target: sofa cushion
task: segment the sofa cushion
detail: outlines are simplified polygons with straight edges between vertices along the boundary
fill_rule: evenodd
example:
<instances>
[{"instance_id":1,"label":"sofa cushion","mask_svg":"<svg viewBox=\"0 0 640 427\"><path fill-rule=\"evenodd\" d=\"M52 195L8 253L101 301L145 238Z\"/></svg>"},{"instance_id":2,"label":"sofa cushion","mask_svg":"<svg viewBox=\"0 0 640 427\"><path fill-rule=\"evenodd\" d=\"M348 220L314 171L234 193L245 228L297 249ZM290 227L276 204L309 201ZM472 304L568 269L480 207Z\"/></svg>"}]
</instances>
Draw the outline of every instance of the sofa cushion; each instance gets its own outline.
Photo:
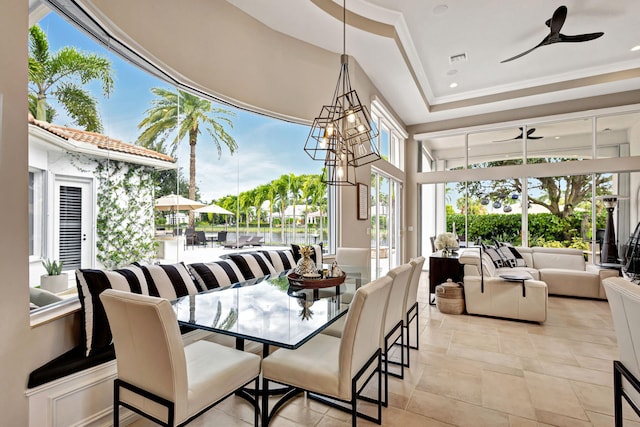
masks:
<instances>
[{"instance_id":1,"label":"sofa cushion","mask_svg":"<svg viewBox=\"0 0 640 427\"><path fill-rule=\"evenodd\" d=\"M323 260L323 252L322 243L318 244L310 245L313 249L313 253L311 254L311 258L318 267L322 266ZM297 263L301 257L300 251L301 245L291 244L294 259Z\"/></svg>"},{"instance_id":2,"label":"sofa cushion","mask_svg":"<svg viewBox=\"0 0 640 427\"><path fill-rule=\"evenodd\" d=\"M296 262L293 255L293 251L290 249L286 249L284 250L264 250L258 251L267 257L272 264L276 271L279 272L290 270L296 266Z\"/></svg>"},{"instance_id":3,"label":"sofa cushion","mask_svg":"<svg viewBox=\"0 0 640 427\"><path fill-rule=\"evenodd\" d=\"M595 298L600 298L600 277L597 273L560 268L544 268L539 270L541 280L547 283L549 294Z\"/></svg>"},{"instance_id":4,"label":"sofa cushion","mask_svg":"<svg viewBox=\"0 0 640 427\"><path fill-rule=\"evenodd\" d=\"M250 253L230 254L229 259L235 263L246 281L248 280L265 276L277 273L274 267L264 254L256 252Z\"/></svg>"},{"instance_id":5,"label":"sofa cushion","mask_svg":"<svg viewBox=\"0 0 640 427\"><path fill-rule=\"evenodd\" d=\"M538 269L547 268L555 268L585 271L585 259L581 250L572 248L557 248L535 247L533 249L533 267Z\"/></svg>"},{"instance_id":6,"label":"sofa cushion","mask_svg":"<svg viewBox=\"0 0 640 427\"><path fill-rule=\"evenodd\" d=\"M236 264L231 261L224 260L208 263L197 263L189 264L188 267L192 273L197 283L204 289L212 289L231 285L231 284L245 281L244 277Z\"/></svg>"}]
</instances>

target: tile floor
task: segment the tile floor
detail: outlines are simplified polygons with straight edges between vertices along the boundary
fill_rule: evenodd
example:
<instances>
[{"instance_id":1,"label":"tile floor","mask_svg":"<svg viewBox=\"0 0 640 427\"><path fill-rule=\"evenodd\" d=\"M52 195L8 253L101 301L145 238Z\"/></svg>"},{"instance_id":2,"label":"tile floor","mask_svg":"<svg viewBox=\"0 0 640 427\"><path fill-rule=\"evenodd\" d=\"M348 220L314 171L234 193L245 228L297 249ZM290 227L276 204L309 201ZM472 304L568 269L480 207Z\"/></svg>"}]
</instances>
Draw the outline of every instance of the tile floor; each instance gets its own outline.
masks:
<instances>
[{"instance_id":1,"label":"tile floor","mask_svg":"<svg viewBox=\"0 0 640 427\"><path fill-rule=\"evenodd\" d=\"M550 297L548 319L543 325L475 316L441 314L436 307L427 305L427 276L424 272L420 289L420 351L412 351L411 367L403 380L390 378L390 406L383 410L383 426L509 426L513 427L554 426L613 426L612 360L617 357L616 339L607 302L572 298ZM350 425L349 415L301 397L284 406L272 423L272 427L307 426L333 427ZM198 426L251 426L253 421L252 408L238 397L231 397L189 425ZM625 403L625 426L640 426L640 420ZM145 421L136 421L134 427L151 426ZM359 419L358 426L376 425Z\"/></svg>"}]
</instances>

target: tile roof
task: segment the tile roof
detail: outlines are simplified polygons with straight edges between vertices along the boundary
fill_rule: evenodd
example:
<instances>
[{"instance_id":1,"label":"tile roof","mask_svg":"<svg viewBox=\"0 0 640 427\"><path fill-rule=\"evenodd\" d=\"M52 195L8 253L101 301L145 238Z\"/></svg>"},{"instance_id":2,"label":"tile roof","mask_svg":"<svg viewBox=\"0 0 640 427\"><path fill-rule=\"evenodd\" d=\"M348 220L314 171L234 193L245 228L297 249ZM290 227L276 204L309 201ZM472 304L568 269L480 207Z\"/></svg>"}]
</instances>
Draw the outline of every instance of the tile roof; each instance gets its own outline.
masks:
<instances>
[{"instance_id":1,"label":"tile roof","mask_svg":"<svg viewBox=\"0 0 640 427\"><path fill-rule=\"evenodd\" d=\"M35 119L32 114L29 113L28 122L64 139L77 141L89 144L105 150L110 150L123 153L165 161L172 162L176 161L171 156L139 146L123 142L98 133L75 129L49 123L48 122Z\"/></svg>"}]
</instances>

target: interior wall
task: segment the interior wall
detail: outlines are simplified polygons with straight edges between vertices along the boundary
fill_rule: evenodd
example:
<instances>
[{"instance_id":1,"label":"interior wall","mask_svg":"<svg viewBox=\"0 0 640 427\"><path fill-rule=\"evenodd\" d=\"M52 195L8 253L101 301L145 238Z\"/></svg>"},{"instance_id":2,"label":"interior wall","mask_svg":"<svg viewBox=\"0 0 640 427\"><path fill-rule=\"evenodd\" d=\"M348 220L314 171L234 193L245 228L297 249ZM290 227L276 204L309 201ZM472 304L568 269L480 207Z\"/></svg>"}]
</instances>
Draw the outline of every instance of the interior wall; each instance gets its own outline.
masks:
<instances>
[{"instance_id":1,"label":"interior wall","mask_svg":"<svg viewBox=\"0 0 640 427\"><path fill-rule=\"evenodd\" d=\"M31 355L34 350L29 327L28 264L28 205L27 192L28 184L27 103L28 5L27 1L0 0L0 27L3 35L0 39L0 55L3 59L0 69L0 197L6 205L0 211L0 223L5 225L0 246L0 284L2 291L0 302L0 368L0 383L2 387L2 398L0 402L1 424L8 426L28 426L27 400L24 394Z\"/></svg>"}]
</instances>

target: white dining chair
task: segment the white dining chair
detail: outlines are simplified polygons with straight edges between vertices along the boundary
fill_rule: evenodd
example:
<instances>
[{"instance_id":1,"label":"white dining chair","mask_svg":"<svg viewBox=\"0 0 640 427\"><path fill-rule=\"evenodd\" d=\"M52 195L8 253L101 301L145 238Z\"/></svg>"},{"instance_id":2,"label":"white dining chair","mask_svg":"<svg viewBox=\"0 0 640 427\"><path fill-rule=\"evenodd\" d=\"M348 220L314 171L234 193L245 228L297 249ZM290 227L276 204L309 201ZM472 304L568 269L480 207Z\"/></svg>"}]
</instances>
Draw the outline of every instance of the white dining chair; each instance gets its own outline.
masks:
<instances>
[{"instance_id":1,"label":"white dining chair","mask_svg":"<svg viewBox=\"0 0 640 427\"><path fill-rule=\"evenodd\" d=\"M351 413L353 427L358 416L372 422L381 423L381 393L382 385L380 344L384 322L384 315L380 315L381 311L385 313L392 281L391 277L385 276L356 290L348 312L341 338L323 334L319 334L296 350L279 349L264 359L262 363L263 390L268 390L270 381L294 387L292 391L283 396L273 407L270 414L267 394L263 393L262 404L263 427L267 427L270 420L287 401L303 391L309 392L310 397ZM377 418L357 411L358 398L369 401L361 392L377 373L378 395L373 401L377 407Z\"/></svg>"},{"instance_id":2,"label":"white dining chair","mask_svg":"<svg viewBox=\"0 0 640 427\"><path fill-rule=\"evenodd\" d=\"M383 405L387 407L388 401L388 375L404 379L404 344L403 321L405 317L405 313L403 309L405 297L410 283L410 278L412 270L412 265L408 264L403 264L390 270L387 274L392 280L392 285L387 306L385 317L384 334L381 346L384 360L385 384L384 390ZM392 348L400 340L400 353L401 359L399 363L390 360L390 353ZM389 367L390 363L400 365L400 373L390 372Z\"/></svg>"},{"instance_id":3,"label":"white dining chair","mask_svg":"<svg viewBox=\"0 0 640 427\"><path fill-rule=\"evenodd\" d=\"M335 262L350 276L354 277L353 281L351 280L344 284L345 288L342 297L342 302L349 303L358 285L366 284L370 281L371 273L371 248L340 247L336 249Z\"/></svg>"},{"instance_id":4,"label":"white dining chair","mask_svg":"<svg viewBox=\"0 0 640 427\"><path fill-rule=\"evenodd\" d=\"M175 314L168 300L160 298L109 289L103 292L100 296L106 312L112 334L116 353L117 377L114 381L114 426L119 427L119 409L120 405L164 426L181 426L185 425L224 399L253 381L258 389L261 360L259 356L206 341L200 341L184 346ZM244 397L252 402L254 409L254 424L258 425L258 399L245 392Z\"/></svg>"},{"instance_id":5,"label":"white dining chair","mask_svg":"<svg viewBox=\"0 0 640 427\"><path fill-rule=\"evenodd\" d=\"M606 278L603 283L612 315L619 352L619 360L613 361L614 413L615 427L622 427L623 423L622 397L626 400L639 417L640 414L640 286L622 277Z\"/></svg>"},{"instance_id":6,"label":"white dining chair","mask_svg":"<svg viewBox=\"0 0 640 427\"><path fill-rule=\"evenodd\" d=\"M420 256L409 260L412 267L410 281L404 301L403 308L404 313L406 313L403 322L403 326L405 329L406 342L405 347L407 351L406 363L405 367L410 367L410 349L419 349L419 336L418 313L418 304L417 299L419 284L423 266L425 261L424 257ZM416 330L415 339L415 345L411 345L410 328L410 324L415 321Z\"/></svg>"}]
</instances>

